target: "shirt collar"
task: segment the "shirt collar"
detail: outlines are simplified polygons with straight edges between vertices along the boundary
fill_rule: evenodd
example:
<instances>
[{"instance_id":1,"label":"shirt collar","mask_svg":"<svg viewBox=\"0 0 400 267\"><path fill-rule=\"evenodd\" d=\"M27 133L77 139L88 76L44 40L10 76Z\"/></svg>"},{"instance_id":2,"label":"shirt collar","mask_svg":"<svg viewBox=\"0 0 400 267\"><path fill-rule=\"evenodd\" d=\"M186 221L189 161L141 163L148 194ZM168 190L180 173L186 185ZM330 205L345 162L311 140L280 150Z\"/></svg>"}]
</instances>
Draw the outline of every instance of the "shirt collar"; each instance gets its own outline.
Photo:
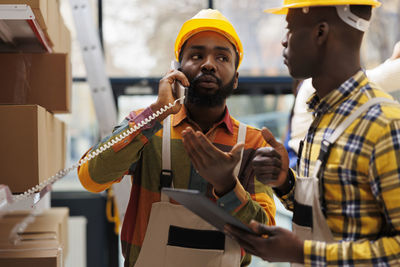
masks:
<instances>
[{"instance_id":1,"label":"shirt collar","mask_svg":"<svg viewBox=\"0 0 400 267\"><path fill-rule=\"evenodd\" d=\"M362 86L364 86L367 81L367 78L363 70L359 70L355 75L351 77L343 83L335 90L334 90L324 97L320 99L316 92L311 96L307 102L308 107L315 117L319 114L323 114L332 109L340 102L347 98L351 95L359 91Z\"/></svg>"},{"instance_id":2,"label":"shirt collar","mask_svg":"<svg viewBox=\"0 0 400 267\"><path fill-rule=\"evenodd\" d=\"M217 126L221 126L225 128L229 131L230 134L233 134L233 123L227 107L225 107L224 115L222 119L218 122L214 124L212 128L216 128ZM187 111L185 106L183 105L179 112L172 117L172 126L175 127L184 121L185 119L189 121L189 119L187 115Z\"/></svg>"}]
</instances>

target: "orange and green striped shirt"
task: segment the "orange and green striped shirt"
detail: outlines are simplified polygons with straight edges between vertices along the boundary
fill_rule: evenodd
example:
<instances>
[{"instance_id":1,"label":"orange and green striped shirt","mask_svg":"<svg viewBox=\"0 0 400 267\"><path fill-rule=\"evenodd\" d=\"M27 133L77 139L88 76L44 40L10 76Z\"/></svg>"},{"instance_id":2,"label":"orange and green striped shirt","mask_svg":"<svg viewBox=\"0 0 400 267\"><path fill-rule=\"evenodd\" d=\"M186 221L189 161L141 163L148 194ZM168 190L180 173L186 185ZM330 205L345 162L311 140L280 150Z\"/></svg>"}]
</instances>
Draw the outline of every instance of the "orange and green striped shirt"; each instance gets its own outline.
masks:
<instances>
[{"instance_id":1,"label":"orange and green striped shirt","mask_svg":"<svg viewBox=\"0 0 400 267\"><path fill-rule=\"evenodd\" d=\"M119 182L124 175L132 175L132 186L130 199L124 219L121 235L122 248L125 259L125 266L134 266L140 251L146 231L152 204L160 201L160 183L162 144L162 124L154 121L140 130L134 133L93 159L82 165L78 170L79 179L86 189L93 192L99 192L105 190L115 182ZM267 145L258 129L247 126L245 145L242 162L238 177L240 181L233 190L220 198L216 200L212 192L212 186L196 172L183 146L181 133L186 127L190 126L195 129L200 129L194 122L187 117L184 106L178 114L171 116L171 167L173 174L173 183L175 188L196 189L201 191L220 206L245 223L249 223L253 219L271 225L275 224L274 218L276 209L273 199L272 189L262 184L256 180L250 163L256 149ZM239 122L230 116L227 107L223 119L214 125L206 134L215 146L224 151L230 151L237 141ZM111 136L107 137L89 151L90 152L137 124L145 117L152 113L148 107L143 111L134 111L116 128ZM242 267L250 263L250 255L243 255L242 260Z\"/></svg>"}]
</instances>

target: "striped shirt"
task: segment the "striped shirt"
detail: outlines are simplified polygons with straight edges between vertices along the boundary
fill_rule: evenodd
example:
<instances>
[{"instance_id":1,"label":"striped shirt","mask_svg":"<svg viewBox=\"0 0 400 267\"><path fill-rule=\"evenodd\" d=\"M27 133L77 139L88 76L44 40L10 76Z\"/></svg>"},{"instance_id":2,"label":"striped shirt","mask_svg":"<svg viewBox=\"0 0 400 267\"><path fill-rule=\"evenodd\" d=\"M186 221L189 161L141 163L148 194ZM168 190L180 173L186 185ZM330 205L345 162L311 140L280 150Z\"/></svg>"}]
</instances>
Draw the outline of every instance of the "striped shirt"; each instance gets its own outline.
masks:
<instances>
[{"instance_id":1,"label":"striped shirt","mask_svg":"<svg viewBox=\"0 0 400 267\"><path fill-rule=\"evenodd\" d=\"M153 121L150 126L145 127L134 133L79 168L78 173L82 185L89 191L98 192L102 191L119 181L126 174L132 175L133 182L130 199L125 216L121 234L122 249L125 259L125 266L134 266L140 251L146 231L152 204L160 201L160 189L162 126L159 122ZM173 174L173 183L175 188L196 189L201 191L220 206L245 223L249 223L253 219L271 225L275 224L274 216L276 211L271 188L264 185L257 181L250 163L256 149L267 145L258 129L247 126L245 145L242 162L238 177L240 181L232 191L218 199L213 194L212 186L196 172L183 146L181 132L189 126L196 130L200 129L198 125L187 117L184 106L179 113L171 117L171 167ZM206 135L214 145L223 151L230 151L237 141L239 122L230 116L227 108L223 119L212 127ZM132 112L120 125L116 127L112 135L106 138L88 152L97 148L128 129L134 126L151 113L150 107L143 111ZM242 255L242 267L250 263L250 255Z\"/></svg>"},{"instance_id":2,"label":"striped shirt","mask_svg":"<svg viewBox=\"0 0 400 267\"><path fill-rule=\"evenodd\" d=\"M334 238L337 242L329 243L314 241L305 241L304 250L304 261L306 266L364 266L368 265L381 266L394 266L400 265L400 149L400 105L395 104L381 103L371 107L348 127L331 148L330 153L322 171L319 176L323 188L321 205ZM343 83L340 87L321 99L315 94L309 99L309 107L313 112L314 120L310 127L305 139L299 167L299 175L306 177L311 176L319 154L321 141L332 133L338 125L360 106L372 98L379 97L392 98L369 82L363 71L359 72ZM288 195L281 197L287 207L293 208L293 190Z\"/></svg>"}]
</instances>

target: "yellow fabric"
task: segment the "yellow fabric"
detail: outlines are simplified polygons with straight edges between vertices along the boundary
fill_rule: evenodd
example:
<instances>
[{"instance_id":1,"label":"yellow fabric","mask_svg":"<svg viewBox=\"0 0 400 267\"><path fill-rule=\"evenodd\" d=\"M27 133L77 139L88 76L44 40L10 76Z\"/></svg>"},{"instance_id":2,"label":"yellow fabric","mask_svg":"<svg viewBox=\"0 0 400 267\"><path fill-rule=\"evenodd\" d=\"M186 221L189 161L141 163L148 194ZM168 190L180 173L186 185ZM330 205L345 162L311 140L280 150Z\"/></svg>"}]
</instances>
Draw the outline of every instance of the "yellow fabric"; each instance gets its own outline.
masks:
<instances>
[{"instance_id":1,"label":"yellow fabric","mask_svg":"<svg viewBox=\"0 0 400 267\"><path fill-rule=\"evenodd\" d=\"M116 235L119 235L120 229L120 224L118 208L114 197L114 193L112 189L113 188L109 188L107 194L106 211L106 215L107 219L109 222L114 223L114 231Z\"/></svg>"}]
</instances>

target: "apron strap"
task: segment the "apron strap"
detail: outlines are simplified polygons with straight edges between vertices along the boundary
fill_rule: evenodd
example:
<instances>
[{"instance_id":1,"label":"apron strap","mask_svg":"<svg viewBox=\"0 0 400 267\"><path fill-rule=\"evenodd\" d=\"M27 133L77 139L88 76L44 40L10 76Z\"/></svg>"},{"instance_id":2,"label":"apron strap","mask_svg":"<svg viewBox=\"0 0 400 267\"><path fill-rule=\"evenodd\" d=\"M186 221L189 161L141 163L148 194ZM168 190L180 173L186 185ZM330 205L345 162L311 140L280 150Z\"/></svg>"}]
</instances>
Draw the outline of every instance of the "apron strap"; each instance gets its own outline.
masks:
<instances>
[{"instance_id":1,"label":"apron strap","mask_svg":"<svg viewBox=\"0 0 400 267\"><path fill-rule=\"evenodd\" d=\"M171 156L170 147L170 141L171 133L170 129L171 125L171 116L168 116L165 120L164 118L163 128L162 147L162 170L171 170L171 161L170 154Z\"/></svg>"},{"instance_id":2,"label":"apron strap","mask_svg":"<svg viewBox=\"0 0 400 267\"><path fill-rule=\"evenodd\" d=\"M163 124L162 148L162 168L160 176L160 192L162 187L174 187L173 184L173 174L171 168L171 151L170 147L171 131L171 115L164 119ZM169 202L169 198L166 194L162 193L161 194L161 202Z\"/></svg>"},{"instance_id":3,"label":"apron strap","mask_svg":"<svg viewBox=\"0 0 400 267\"><path fill-rule=\"evenodd\" d=\"M362 105L342 122L335 130L330 136L322 140L321 145L320 152L314 169L313 176L315 178L317 178L318 174L323 163L327 158L332 144L336 142L339 137L350 125L354 121L365 111L372 106L381 103L391 103L396 104L397 102L393 100L386 98L381 97L377 98L372 98L367 102Z\"/></svg>"},{"instance_id":4,"label":"apron strap","mask_svg":"<svg viewBox=\"0 0 400 267\"><path fill-rule=\"evenodd\" d=\"M247 128L248 127L244 124L240 122L239 125L237 143L243 142L244 143L245 143ZM234 176L238 178L239 173L241 165L242 160L243 158L244 148L241 150L240 159L234 170Z\"/></svg>"}]
</instances>

